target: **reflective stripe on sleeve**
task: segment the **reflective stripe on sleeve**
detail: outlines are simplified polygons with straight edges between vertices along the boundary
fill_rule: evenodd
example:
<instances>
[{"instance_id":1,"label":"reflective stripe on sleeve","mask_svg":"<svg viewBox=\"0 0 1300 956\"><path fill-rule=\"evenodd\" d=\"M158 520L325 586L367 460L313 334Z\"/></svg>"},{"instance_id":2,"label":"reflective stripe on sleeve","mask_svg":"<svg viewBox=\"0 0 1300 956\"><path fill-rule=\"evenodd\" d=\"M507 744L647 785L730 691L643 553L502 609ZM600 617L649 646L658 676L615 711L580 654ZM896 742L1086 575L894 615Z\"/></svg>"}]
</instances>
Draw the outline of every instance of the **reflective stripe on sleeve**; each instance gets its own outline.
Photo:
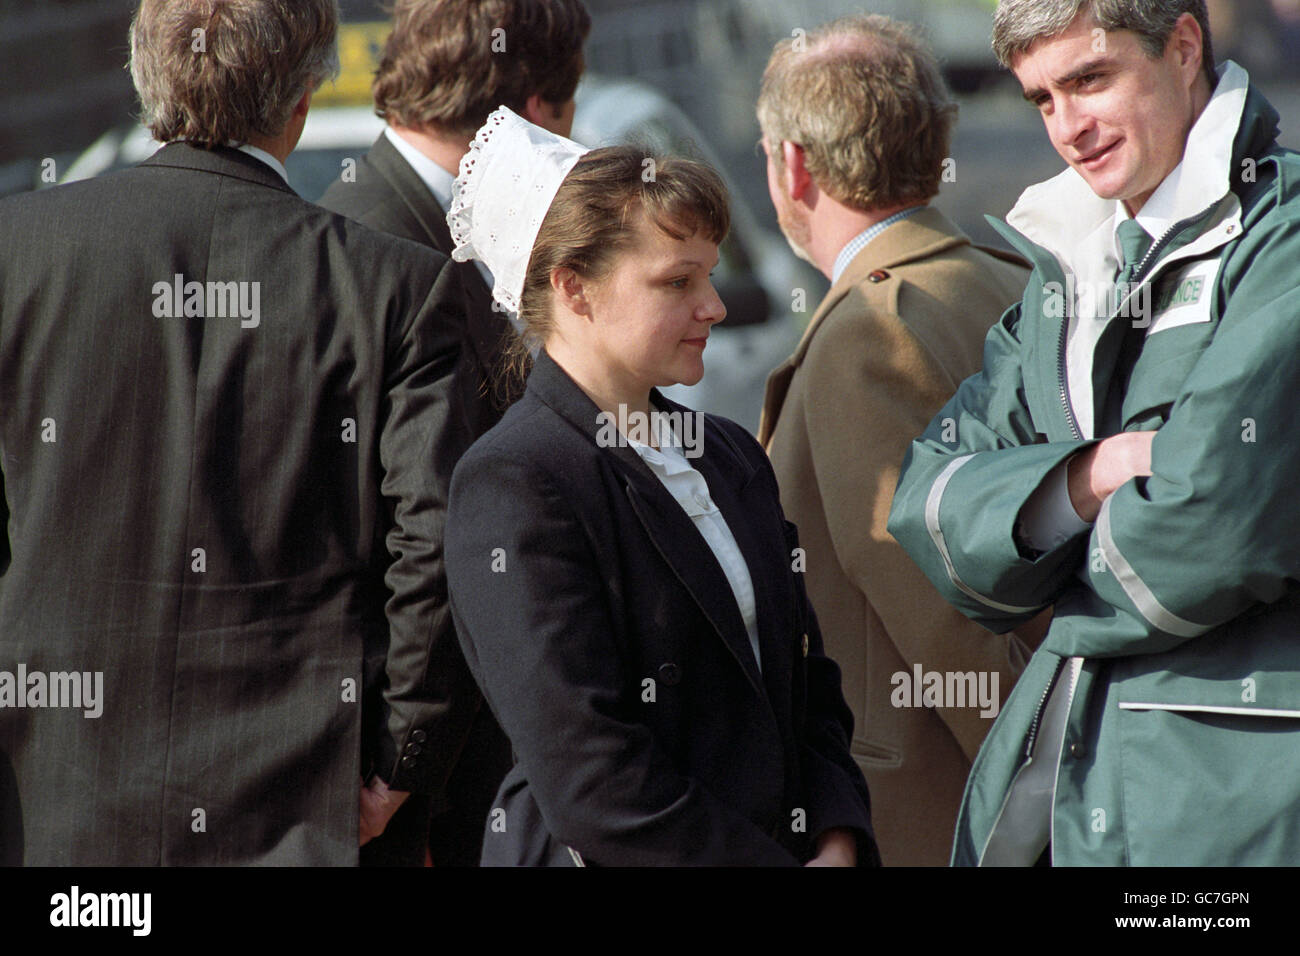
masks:
<instances>
[{"instance_id":1,"label":"reflective stripe on sleeve","mask_svg":"<svg viewBox=\"0 0 1300 956\"><path fill-rule=\"evenodd\" d=\"M1000 603L978 593L963 582L954 568L939 521L941 500L947 485L957 470L975 455L971 454L956 458L944 469L934 483L927 499L925 510L926 527L934 544L942 557L947 573L952 584L964 593L991 608L1008 613L1019 614L1038 612L1039 607L1022 607Z\"/></svg>"},{"instance_id":2,"label":"reflective stripe on sleeve","mask_svg":"<svg viewBox=\"0 0 1300 956\"><path fill-rule=\"evenodd\" d=\"M1098 539L1105 561L1126 595L1146 620L1153 626L1164 632L1186 638L1197 637L1210 631L1214 626L1197 624L1181 618L1166 609L1119 551L1112 536L1110 513L1113 496L1108 496L1102 504L1096 524Z\"/></svg>"}]
</instances>

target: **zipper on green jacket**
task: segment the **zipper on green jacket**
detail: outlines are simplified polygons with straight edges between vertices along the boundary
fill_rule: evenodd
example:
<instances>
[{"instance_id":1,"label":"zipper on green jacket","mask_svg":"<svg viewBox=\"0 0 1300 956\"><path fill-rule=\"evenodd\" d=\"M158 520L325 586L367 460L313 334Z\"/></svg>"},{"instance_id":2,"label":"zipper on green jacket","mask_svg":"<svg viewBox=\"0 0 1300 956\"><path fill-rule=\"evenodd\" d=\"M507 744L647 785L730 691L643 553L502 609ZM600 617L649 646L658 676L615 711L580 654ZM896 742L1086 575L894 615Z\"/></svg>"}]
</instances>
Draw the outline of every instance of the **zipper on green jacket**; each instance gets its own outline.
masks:
<instances>
[{"instance_id":1,"label":"zipper on green jacket","mask_svg":"<svg viewBox=\"0 0 1300 956\"><path fill-rule=\"evenodd\" d=\"M1117 310L1107 321L1113 321L1119 316L1133 291L1145 281L1145 274L1154 259L1167 246L1174 235L1205 216L1204 211L1172 225L1152 244L1136 269L1130 282L1130 292L1123 304L1117 304ZM1068 334L1070 324L1068 317L1063 321L1058 341L1058 375L1060 400L1068 424L1076 441L1083 439L1069 396L1067 352ZM1075 310L1071 303L1071 314Z\"/></svg>"},{"instance_id":2,"label":"zipper on green jacket","mask_svg":"<svg viewBox=\"0 0 1300 956\"><path fill-rule=\"evenodd\" d=\"M1020 777L1033 763L1033 751L1041 720L1048 700L1059 678L1066 660L1062 657L1057 665L1041 696L1026 738L1024 753L1025 760L1017 769L1004 793L1002 802L992 824L987 831L983 845L976 858L976 866L982 866L990 844L997 831ZM1049 822L1049 840L1051 830Z\"/></svg>"},{"instance_id":3,"label":"zipper on green jacket","mask_svg":"<svg viewBox=\"0 0 1300 956\"><path fill-rule=\"evenodd\" d=\"M1024 754L1026 758L1031 757L1042 717L1046 704L1066 662L1067 658L1060 658L1053 674L1042 694L1026 737L1025 749Z\"/></svg>"},{"instance_id":4,"label":"zipper on green jacket","mask_svg":"<svg viewBox=\"0 0 1300 956\"><path fill-rule=\"evenodd\" d=\"M1067 423L1075 440L1082 440L1082 435L1075 416L1069 396L1068 385L1067 350L1068 332L1070 324L1068 316L1061 321L1061 329L1058 340L1058 376L1060 400ZM1070 310L1073 311L1073 303Z\"/></svg>"}]
</instances>

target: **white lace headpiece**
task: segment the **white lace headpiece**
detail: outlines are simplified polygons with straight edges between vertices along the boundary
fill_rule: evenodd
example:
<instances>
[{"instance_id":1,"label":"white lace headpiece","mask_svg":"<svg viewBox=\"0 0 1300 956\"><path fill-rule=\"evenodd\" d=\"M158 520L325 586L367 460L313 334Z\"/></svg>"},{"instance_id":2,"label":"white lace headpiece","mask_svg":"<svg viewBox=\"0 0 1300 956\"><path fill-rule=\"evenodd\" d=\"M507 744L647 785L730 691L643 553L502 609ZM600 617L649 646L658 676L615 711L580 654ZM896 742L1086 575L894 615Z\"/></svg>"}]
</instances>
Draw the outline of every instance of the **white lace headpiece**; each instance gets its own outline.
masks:
<instances>
[{"instance_id":1,"label":"white lace headpiece","mask_svg":"<svg viewBox=\"0 0 1300 956\"><path fill-rule=\"evenodd\" d=\"M486 119L462 160L454 183L447 221L454 246L452 257L457 261L479 259L488 267L494 278L493 298L512 311L519 312L519 302L533 245L542 222L565 176L588 148L536 126L502 105Z\"/></svg>"}]
</instances>

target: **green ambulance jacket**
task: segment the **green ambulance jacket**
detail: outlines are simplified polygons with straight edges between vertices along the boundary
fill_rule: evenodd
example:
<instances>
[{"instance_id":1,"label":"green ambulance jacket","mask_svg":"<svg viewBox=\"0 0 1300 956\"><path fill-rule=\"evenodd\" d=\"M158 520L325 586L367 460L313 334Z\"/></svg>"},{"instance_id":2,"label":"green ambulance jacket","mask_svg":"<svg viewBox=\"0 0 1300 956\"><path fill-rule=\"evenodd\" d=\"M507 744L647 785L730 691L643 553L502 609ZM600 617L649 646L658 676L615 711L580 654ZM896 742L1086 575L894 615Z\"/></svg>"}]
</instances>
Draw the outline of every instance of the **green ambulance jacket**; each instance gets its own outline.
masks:
<instances>
[{"instance_id":1,"label":"green ambulance jacket","mask_svg":"<svg viewBox=\"0 0 1300 956\"><path fill-rule=\"evenodd\" d=\"M1122 430L1155 430L1151 478L1132 480L1108 498L1095 524L1045 553L1031 551L1016 534L1021 508L1053 468L1089 445L1069 404L1065 352L1071 242L1114 214L1115 202L1098 199L1072 170L1027 192L1009 220L1034 224L1036 242L1001 222L993 224L1035 266L1024 298L994 326L986 340L983 371L967 380L907 453L887 526L950 603L995 632L1006 632L1048 605L1056 606L1051 627L986 739L967 784L952 853L955 866L984 863L989 846L1026 824L1007 811L1013 781L1035 761L1053 782L1049 831L1054 865L1183 865L1300 864L1300 154L1277 147L1278 115L1235 64L1226 63L1209 108L1239 111L1236 137L1221 145L1221 187L1198 197L1196 212L1156 239L1134 293L1150 296L1136 340L1124 316L1102 335L1091 366L1096 440ZM1035 748L1050 690L1068 695L1059 748Z\"/></svg>"}]
</instances>

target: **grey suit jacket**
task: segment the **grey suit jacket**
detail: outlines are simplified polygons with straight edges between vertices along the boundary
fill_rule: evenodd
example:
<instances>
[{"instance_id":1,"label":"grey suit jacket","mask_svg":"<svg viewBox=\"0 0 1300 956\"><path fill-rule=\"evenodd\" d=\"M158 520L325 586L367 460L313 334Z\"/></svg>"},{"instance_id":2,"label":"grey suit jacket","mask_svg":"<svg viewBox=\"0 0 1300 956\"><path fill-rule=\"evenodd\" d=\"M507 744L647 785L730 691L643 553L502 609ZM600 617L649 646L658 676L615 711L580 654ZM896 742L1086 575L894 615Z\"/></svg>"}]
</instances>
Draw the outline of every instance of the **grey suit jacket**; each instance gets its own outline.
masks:
<instances>
[{"instance_id":1,"label":"grey suit jacket","mask_svg":"<svg viewBox=\"0 0 1300 956\"><path fill-rule=\"evenodd\" d=\"M397 788L436 793L450 772L443 741L464 735L457 722L477 697L449 629L441 541L449 470L469 442L454 380L464 322L459 284L443 256L352 223L297 197L267 165L236 151L176 143L132 170L0 202L0 518L0 780L0 856L29 864L356 863L359 783L373 769ZM4 700L4 674L25 670L24 707ZM83 676L79 708L68 676L51 695L58 674ZM98 687L98 716L86 716L85 690ZM47 675L43 704L34 693L33 674Z\"/></svg>"}]
</instances>

